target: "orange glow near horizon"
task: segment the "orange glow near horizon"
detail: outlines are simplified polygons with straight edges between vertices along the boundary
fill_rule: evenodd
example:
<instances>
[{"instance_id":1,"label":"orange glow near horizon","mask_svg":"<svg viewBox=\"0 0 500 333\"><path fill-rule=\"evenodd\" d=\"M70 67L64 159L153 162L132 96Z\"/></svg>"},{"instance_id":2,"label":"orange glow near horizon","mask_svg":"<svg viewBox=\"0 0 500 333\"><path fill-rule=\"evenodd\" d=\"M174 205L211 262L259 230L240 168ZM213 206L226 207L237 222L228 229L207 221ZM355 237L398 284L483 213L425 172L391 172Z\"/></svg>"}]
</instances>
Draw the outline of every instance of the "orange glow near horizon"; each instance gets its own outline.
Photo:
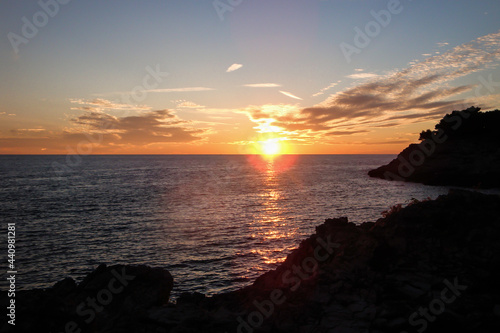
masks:
<instances>
[{"instance_id":1,"label":"orange glow near horizon","mask_svg":"<svg viewBox=\"0 0 500 333\"><path fill-rule=\"evenodd\" d=\"M248 152L251 154L261 155L264 159L273 159L281 155L288 154L292 153L291 145L287 144L287 138L276 137L270 133L264 133L266 134L261 134L259 138L254 141L248 148Z\"/></svg>"},{"instance_id":2,"label":"orange glow near horizon","mask_svg":"<svg viewBox=\"0 0 500 333\"><path fill-rule=\"evenodd\" d=\"M268 139L268 140L260 142L260 146L261 154L268 156L272 156L277 155L282 153L281 149L282 147L281 143L280 143L279 139Z\"/></svg>"}]
</instances>

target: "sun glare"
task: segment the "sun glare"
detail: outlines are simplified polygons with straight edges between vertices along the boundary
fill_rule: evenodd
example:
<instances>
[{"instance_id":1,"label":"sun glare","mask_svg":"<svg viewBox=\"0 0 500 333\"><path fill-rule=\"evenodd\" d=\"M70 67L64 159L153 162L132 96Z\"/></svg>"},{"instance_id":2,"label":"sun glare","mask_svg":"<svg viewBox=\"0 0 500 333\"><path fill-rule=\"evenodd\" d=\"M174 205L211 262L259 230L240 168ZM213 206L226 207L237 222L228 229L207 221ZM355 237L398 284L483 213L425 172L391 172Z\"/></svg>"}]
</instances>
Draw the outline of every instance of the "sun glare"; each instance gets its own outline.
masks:
<instances>
[{"instance_id":1,"label":"sun glare","mask_svg":"<svg viewBox=\"0 0 500 333\"><path fill-rule=\"evenodd\" d=\"M276 139L268 139L268 140L261 142L261 151L263 155L266 155L271 156L280 154L281 150L281 146L280 142Z\"/></svg>"}]
</instances>

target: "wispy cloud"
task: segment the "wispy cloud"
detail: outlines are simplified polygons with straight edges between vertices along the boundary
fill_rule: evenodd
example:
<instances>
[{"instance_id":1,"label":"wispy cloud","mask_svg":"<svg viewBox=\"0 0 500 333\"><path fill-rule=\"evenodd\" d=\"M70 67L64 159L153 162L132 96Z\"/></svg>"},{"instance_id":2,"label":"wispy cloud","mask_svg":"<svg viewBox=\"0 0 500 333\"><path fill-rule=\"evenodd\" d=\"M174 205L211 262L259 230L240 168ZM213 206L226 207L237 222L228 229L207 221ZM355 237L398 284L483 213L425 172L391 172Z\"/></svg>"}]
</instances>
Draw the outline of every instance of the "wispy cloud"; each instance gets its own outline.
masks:
<instances>
[{"instance_id":1,"label":"wispy cloud","mask_svg":"<svg viewBox=\"0 0 500 333\"><path fill-rule=\"evenodd\" d=\"M188 123L178 118L172 111L166 110L155 110L136 116L118 117L100 112L87 112L71 120L74 124L79 125L76 129L65 133L65 136L84 136L85 133L92 132L99 132L106 136L106 141L116 144L141 145L145 145L153 143L176 142L189 142L201 139L195 134L201 134L202 130L189 129L180 125Z\"/></svg>"},{"instance_id":2,"label":"wispy cloud","mask_svg":"<svg viewBox=\"0 0 500 333\"><path fill-rule=\"evenodd\" d=\"M46 137L52 133L48 131L45 128L41 127L37 127L35 128L26 128L14 129L10 130L10 134L14 136L14 137L31 138L41 138Z\"/></svg>"},{"instance_id":3,"label":"wispy cloud","mask_svg":"<svg viewBox=\"0 0 500 333\"><path fill-rule=\"evenodd\" d=\"M28 129L17 129L14 131L21 132L43 132L47 130L43 128L30 128Z\"/></svg>"},{"instance_id":4,"label":"wispy cloud","mask_svg":"<svg viewBox=\"0 0 500 333\"><path fill-rule=\"evenodd\" d=\"M355 134L349 127L355 127L359 130L377 126L382 127L398 126L402 124L434 120L451 111L473 103L480 106L477 100L473 101L457 97L463 93L471 92L475 85L465 85L453 86L449 84L456 79L481 70L495 68L500 62L500 32L484 36L465 44L457 46L442 54L427 58L408 67L357 85L332 95L320 104L284 114L277 115L263 109L252 111L253 119L265 119L269 126L276 126L281 128L283 132L309 132L332 133L339 135Z\"/></svg>"},{"instance_id":5,"label":"wispy cloud","mask_svg":"<svg viewBox=\"0 0 500 333\"><path fill-rule=\"evenodd\" d=\"M68 147L85 144L94 147L91 151L97 153L101 151L106 152L113 151L120 152L127 151L134 147L144 149L156 144L185 143L194 143L203 139L200 135L205 134L205 130L189 128L186 121L179 120L172 112L166 110L155 110L138 116L118 117L101 112L89 111L71 120L75 127L56 133L48 133L32 129L13 130L20 137L0 138L0 152L9 152L23 149L45 151L67 152Z\"/></svg>"},{"instance_id":6,"label":"wispy cloud","mask_svg":"<svg viewBox=\"0 0 500 333\"><path fill-rule=\"evenodd\" d=\"M233 64L227 68L226 72L232 72L237 70L243 67L243 66L244 65L235 63Z\"/></svg>"},{"instance_id":7,"label":"wispy cloud","mask_svg":"<svg viewBox=\"0 0 500 333\"><path fill-rule=\"evenodd\" d=\"M347 78L356 79L369 79L378 77L380 76L374 73L355 73L346 76Z\"/></svg>"},{"instance_id":8,"label":"wispy cloud","mask_svg":"<svg viewBox=\"0 0 500 333\"><path fill-rule=\"evenodd\" d=\"M175 104L176 102L178 108L189 108L194 109L205 108L205 106L194 103L194 102L182 100L175 101Z\"/></svg>"},{"instance_id":9,"label":"wispy cloud","mask_svg":"<svg viewBox=\"0 0 500 333\"><path fill-rule=\"evenodd\" d=\"M294 95L293 94L289 92L279 90L281 91L278 92L282 93L282 94L295 99L301 100L303 99L299 97Z\"/></svg>"},{"instance_id":10,"label":"wispy cloud","mask_svg":"<svg viewBox=\"0 0 500 333\"><path fill-rule=\"evenodd\" d=\"M325 133L326 136L340 136L351 135L356 134L370 132L367 130L337 130L335 131L330 131Z\"/></svg>"},{"instance_id":11,"label":"wispy cloud","mask_svg":"<svg viewBox=\"0 0 500 333\"><path fill-rule=\"evenodd\" d=\"M215 89L207 87L185 87L181 88L171 88L157 89L145 90L145 92L160 93L180 92L191 92L208 91L215 90Z\"/></svg>"},{"instance_id":12,"label":"wispy cloud","mask_svg":"<svg viewBox=\"0 0 500 333\"><path fill-rule=\"evenodd\" d=\"M282 86L280 84L272 83L257 83L253 84L247 84L243 85L246 87L259 88L265 88L278 87Z\"/></svg>"},{"instance_id":13,"label":"wispy cloud","mask_svg":"<svg viewBox=\"0 0 500 333\"><path fill-rule=\"evenodd\" d=\"M71 109L83 110L82 114L69 118L70 126L59 132L48 131L42 127L14 129L10 131L12 137L0 139L0 143L8 147L0 151L10 151L10 149L38 149L42 151L48 150L62 152L69 146L81 144L83 142L96 148L95 152L104 149L128 149L132 147L146 147L153 144L186 143L201 141L206 133L204 129L194 128L190 122L180 118L171 110L152 110L148 107L142 107L135 110L137 115L117 116L109 113L116 110L133 109L132 105L126 105L103 99L86 100L82 99L74 99L70 101L78 106Z\"/></svg>"},{"instance_id":14,"label":"wispy cloud","mask_svg":"<svg viewBox=\"0 0 500 333\"><path fill-rule=\"evenodd\" d=\"M455 79L489 67L498 65L500 58L500 32L481 37L469 43L458 46L443 54L434 56L400 71L381 77L377 80L362 84L338 93L329 98L320 106L312 107L301 110L300 121L311 125L321 124L330 126L334 126L333 122L341 120L366 119L372 123L394 119L426 120L438 117L454 108L466 104L464 99L451 99L460 94L471 90L475 86L469 85L450 87L445 84Z\"/></svg>"},{"instance_id":15,"label":"wispy cloud","mask_svg":"<svg viewBox=\"0 0 500 333\"><path fill-rule=\"evenodd\" d=\"M320 91L312 95L314 97L324 94L326 91L338 85L341 81L341 80L336 81L338 82L334 82L327 86L321 89L320 90Z\"/></svg>"},{"instance_id":16,"label":"wispy cloud","mask_svg":"<svg viewBox=\"0 0 500 333\"><path fill-rule=\"evenodd\" d=\"M103 145L109 144L118 145L122 144L129 145L145 145L153 143L178 142L189 142L202 139L197 135L203 134L203 130L192 128L189 122L181 119L171 110L153 110L149 107L145 106L135 110L139 112L138 115L116 116L109 113L111 111L124 108L133 109L133 105L122 104L103 99L86 100L82 99L72 99L72 103L81 105L75 109L84 110L83 114L69 119L74 126L65 130L63 136L67 139L80 137L85 141L85 136L89 133L99 133L103 135ZM194 106L189 102L182 100L186 105Z\"/></svg>"},{"instance_id":17,"label":"wispy cloud","mask_svg":"<svg viewBox=\"0 0 500 333\"><path fill-rule=\"evenodd\" d=\"M72 110L91 111L146 111L152 109L148 106L127 104L108 100L100 98L96 98L91 100L81 99L70 99L71 103L78 105L79 106L71 107Z\"/></svg>"}]
</instances>

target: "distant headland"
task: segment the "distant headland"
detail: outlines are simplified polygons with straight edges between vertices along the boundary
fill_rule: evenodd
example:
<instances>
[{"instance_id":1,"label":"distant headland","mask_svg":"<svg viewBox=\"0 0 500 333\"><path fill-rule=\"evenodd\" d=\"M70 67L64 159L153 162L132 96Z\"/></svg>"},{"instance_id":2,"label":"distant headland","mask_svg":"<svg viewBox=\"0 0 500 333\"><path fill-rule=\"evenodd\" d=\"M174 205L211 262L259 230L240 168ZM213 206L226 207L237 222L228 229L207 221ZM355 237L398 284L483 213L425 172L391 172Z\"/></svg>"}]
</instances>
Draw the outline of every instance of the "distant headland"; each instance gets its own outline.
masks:
<instances>
[{"instance_id":1,"label":"distant headland","mask_svg":"<svg viewBox=\"0 0 500 333\"><path fill-rule=\"evenodd\" d=\"M500 186L500 110L481 112L479 107L471 107L461 111L454 111L450 114L445 115L435 126L435 130L427 130L420 133L420 144L411 144L399 154L397 158L393 160L388 164L368 172L368 176L391 180L396 180L423 183L429 185L461 186L479 188L496 188Z\"/></svg>"}]
</instances>

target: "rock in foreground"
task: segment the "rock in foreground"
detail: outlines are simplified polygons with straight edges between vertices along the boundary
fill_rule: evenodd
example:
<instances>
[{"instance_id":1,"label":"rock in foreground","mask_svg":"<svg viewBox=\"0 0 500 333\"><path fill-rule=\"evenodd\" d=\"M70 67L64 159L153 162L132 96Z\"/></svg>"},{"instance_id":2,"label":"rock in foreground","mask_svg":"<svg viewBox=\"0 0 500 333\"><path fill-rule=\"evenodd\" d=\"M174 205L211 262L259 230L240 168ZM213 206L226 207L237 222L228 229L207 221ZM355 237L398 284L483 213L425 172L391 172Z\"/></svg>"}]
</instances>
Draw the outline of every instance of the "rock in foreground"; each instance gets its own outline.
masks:
<instances>
[{"instance_id":1,"label":"rock in foreground","mask_svg":"<svg viewBox=\"0 0 500 333\"><path fill-rule=\"evenodd\" d=\"M421 183L431 185L442 185L461 186L481 188L495 188L500 187L500 129L500 111L480 112L478 108L472 107L462 111L454 111L450 114L445 116L435 127L435 131L427 130L420 134L421 144L412 144L401 152L397 157L388 164L368 172L368 176L391 180L397 180Z\"/></svg>"},{"instance_id":2,"label":"rock in foreground","mask_svg":"<svg viewBox=\"0 0 500 333\"><path fill-rule=\"evenodd\" d=\"M465 191L453 191L432 201L415 202L404 208L396 206L383 218L357 226L348 222L347 218L329 219L316 228L316 233L303 241L278 268L259 277L253 285L234 292L207 297L201 294L184 294L173 304L166 304L172 281L168 273L159 269L128 266L113 266L118 273L125 268L126 274L137 275L124 290L86 325L81 324L82 332L359 332L500 332L500 324L500 243L500 197ZM19 310L18 323L25 326L20 332L64 332L64 323L71 319L78 323L89 317L81 317L74 309L89 295L98 295L103 288L112 290L109 281L117 275L109 271L111 267L100 267L78 286L66 279L47 291L31 291L19 296L19 302L25 302L24 311Z\"/></svg>"},{"instance_id":3,"label":"rock in foreground","mask_svg":"<svg viewBox=\"0 0 500 333\"><path fill-rule=\"evenodd\" d=\"M116 265L112 266L100 265L81 282L78 286L73 279L67 278L57 283L51 288L44 290L21 291L16 293L16 316L15 327L3 322L2 332L62 332L66 333L91 332L140 332L143 326L140 320L144 317L146 309L168 303L174 280L168 271L158 268L152 268L145 266L134 266ZM2 306L7 304L6 295L2 294Z\"/></svg>"}]
</instances>

